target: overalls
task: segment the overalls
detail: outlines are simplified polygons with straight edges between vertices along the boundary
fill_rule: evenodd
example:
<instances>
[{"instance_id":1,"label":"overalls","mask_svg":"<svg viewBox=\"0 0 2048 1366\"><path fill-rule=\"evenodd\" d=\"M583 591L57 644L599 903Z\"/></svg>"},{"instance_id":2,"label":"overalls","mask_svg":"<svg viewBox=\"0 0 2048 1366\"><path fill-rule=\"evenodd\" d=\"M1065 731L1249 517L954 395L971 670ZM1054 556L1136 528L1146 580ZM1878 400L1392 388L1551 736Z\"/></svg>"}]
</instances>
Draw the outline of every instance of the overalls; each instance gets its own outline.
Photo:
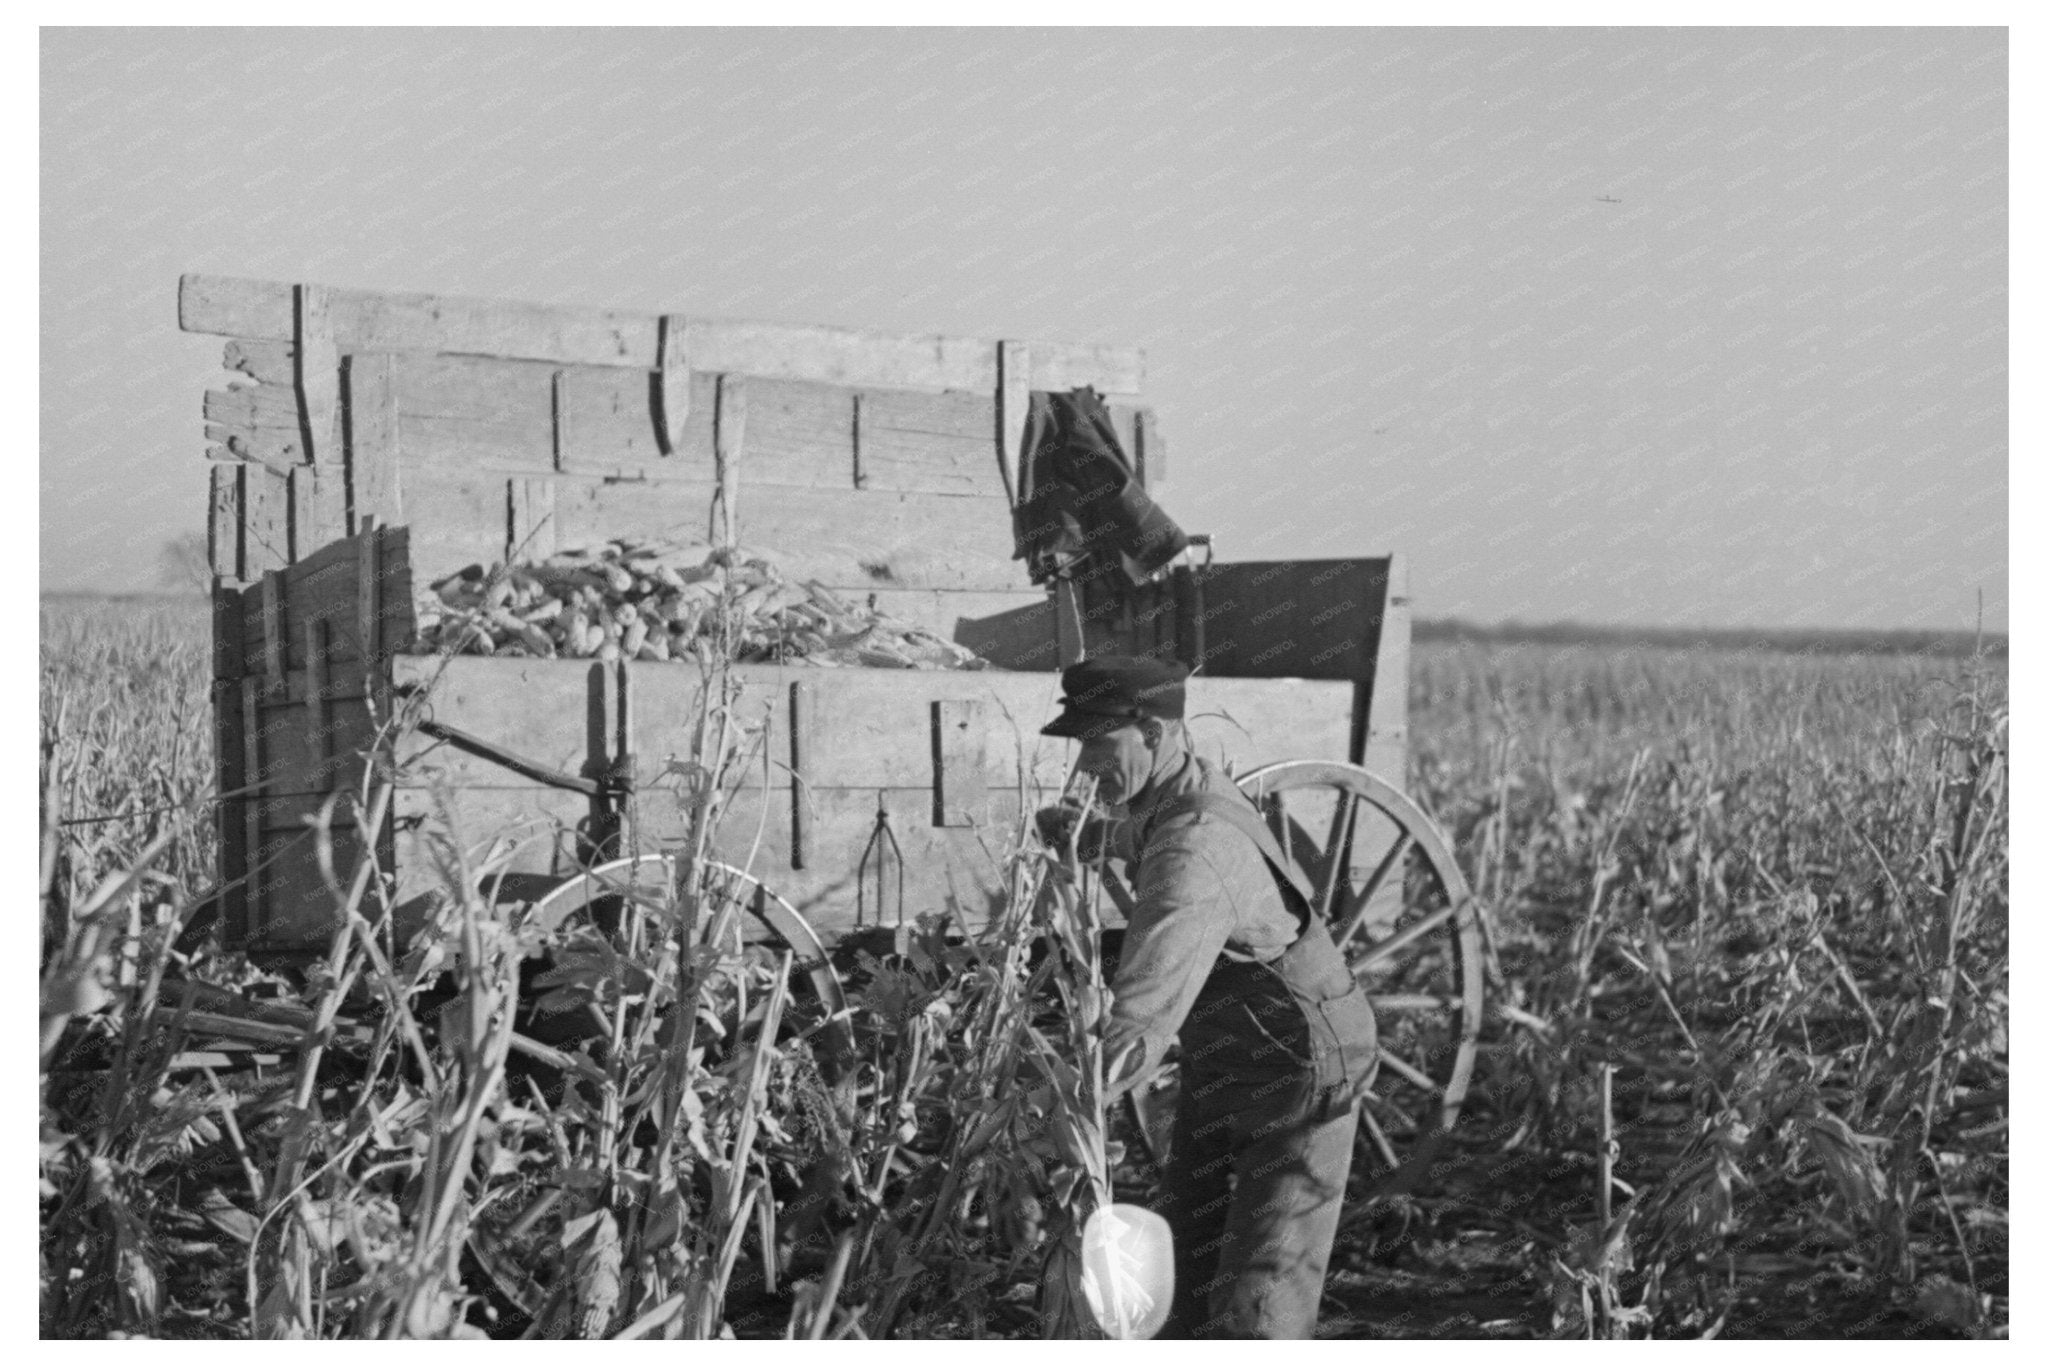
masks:
<instances>
[{"instance_id":1,"label":"overalls","mask_svg":"<svg viewBox=\"0 0 2048 1366\"><path fill-rule=\"evenodd\" d=\"M1252 837L1304 928L1296 941L1271 963L1218 958L1180 1031L1180 1088L1162 1211L1175 1235L1176 1303L1164 1337L1308 1338L1312 1335L1351 1160L1357 1120L1356 1105L1377 1072L1376 1030L1370 1003L1337 950L1295 869L1252 808L1211 793L1175 798L1175 806L1205 809Z\"/></svg>"}]
</instances>

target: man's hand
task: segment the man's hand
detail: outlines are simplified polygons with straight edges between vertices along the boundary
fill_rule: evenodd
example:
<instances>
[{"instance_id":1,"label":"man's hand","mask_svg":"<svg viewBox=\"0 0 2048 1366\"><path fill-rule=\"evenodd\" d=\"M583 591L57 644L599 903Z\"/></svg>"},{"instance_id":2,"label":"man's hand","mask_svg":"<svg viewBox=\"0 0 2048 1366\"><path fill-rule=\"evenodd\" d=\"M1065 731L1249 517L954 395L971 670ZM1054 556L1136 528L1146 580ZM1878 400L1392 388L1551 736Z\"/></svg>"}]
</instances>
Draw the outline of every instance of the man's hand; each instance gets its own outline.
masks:
<instances>
[{"instance_id":1,"label":"man's hand","mask_svg":"<svg viewBox=\"0 0 2048 1366\"><path fill-rule=\"evenodd\" d=\"M1081 809L1077 803L1063 802L1057 805L1042 808L1035 813L1035 823L1040 840L1051 848L1063 848L1072 837L1081 817Z\"/></svg>"},{"instance_id":2,"label":"man's hand","mask_svg":"<svg viewBox=\"0 0 2048 1366\"><path fill-rule=\"evenodd\" d=\"M1076 827L1081 817L1081 805L1072 801L1064 801L1057 805L1041 808L1034 817L1039 838L1051 849L1065 849L1068 839L1075 839ZM1111 822L1096 817L1080 827L1075 847L1077 859L1085 863L1098 863L1106 856Z\"/></svg>"}]
</instances>

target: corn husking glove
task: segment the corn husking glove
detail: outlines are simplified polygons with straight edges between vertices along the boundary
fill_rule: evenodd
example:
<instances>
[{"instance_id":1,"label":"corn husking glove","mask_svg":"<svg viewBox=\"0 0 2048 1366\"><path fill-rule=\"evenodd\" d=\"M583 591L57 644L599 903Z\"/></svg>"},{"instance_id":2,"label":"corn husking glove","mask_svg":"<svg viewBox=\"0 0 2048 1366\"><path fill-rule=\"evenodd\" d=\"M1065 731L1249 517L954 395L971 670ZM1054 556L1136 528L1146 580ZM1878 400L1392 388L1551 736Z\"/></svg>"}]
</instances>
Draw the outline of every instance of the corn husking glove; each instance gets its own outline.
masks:
<instances>
[{"instance_id":1,"label":"corn husking glove","mask_svg":"<svg viewBox=\"0 0 2048 1366\"><path fill-rule=\"evenodd\" d=\"M1041 808L1035 814L1035 823L1039 839L1050 848L1061 850L1072 837L1083 813L1079 802L1067 800L1054 805ZM1092 817L1080 830L1075 852L1082 863L1099 863L1112 852L1114 821Z\"/></svg>"}]
</instances>

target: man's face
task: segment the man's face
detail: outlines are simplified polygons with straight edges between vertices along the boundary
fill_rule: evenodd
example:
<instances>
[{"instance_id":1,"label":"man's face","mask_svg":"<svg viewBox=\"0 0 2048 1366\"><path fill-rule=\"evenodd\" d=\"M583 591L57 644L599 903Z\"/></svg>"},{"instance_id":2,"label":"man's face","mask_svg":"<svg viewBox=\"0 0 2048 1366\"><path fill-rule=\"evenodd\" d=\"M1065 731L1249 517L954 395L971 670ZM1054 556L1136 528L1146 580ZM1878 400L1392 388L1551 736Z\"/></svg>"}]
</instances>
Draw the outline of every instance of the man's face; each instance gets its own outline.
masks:
<instances>
[{"instance_id":1,"label":"man's face","mask_svg":"<svg viewBox=\"0 0 2048 1366\"><path fill-rule=\"evenodd\" d=\"M1144 729L1135 724L1120 727L1082 742L1076 766L1097 780L1097 801L1108 805L1122 805L1151 779L1155 749Z\"/></svg>"}]
</instances>

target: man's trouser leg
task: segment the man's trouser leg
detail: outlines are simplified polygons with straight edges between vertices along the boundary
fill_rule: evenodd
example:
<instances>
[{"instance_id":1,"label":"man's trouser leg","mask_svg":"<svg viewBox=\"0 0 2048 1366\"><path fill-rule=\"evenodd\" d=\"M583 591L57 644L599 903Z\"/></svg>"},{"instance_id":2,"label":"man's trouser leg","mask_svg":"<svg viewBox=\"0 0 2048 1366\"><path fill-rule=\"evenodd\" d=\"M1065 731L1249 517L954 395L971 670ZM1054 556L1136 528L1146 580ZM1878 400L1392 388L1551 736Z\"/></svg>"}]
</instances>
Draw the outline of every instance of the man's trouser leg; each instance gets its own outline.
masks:
<instances>
[{"instance_id":1,"label":"man's trouser leg","mask_svg":"<svg viewBox=\"0 0 2048 1366\"><path fill-rule=\"evenodd\" d=\"M1349 1172L1357 1123L1356 1106L1347 1106L1336 1117L1310 1122L1300 1110L1249 1129L1235 1146L1232 1165L1237 1178L1220 1247L1210 1305L1216 1336L1274 1339L1312 1338Z\"/></svg>"},{"instance_id":2,"label":"man's trouser leg","mask_svg":"<svg viewBox=\"0 0 2048 1366\"><path fill-rule=\"evenodd\" d=\"M1198 1338L1209 1315L1208 1305L1230 1212L1233 1153L1231 1116L1203 1103L1205 1098L1193 1088L1185 1086L1177 1103L1166 1176L1158 1210L1171 1226L1174 1242L1175 1282L1173 1312L1160 1337L1174 1339Z\"/></svg>"}]
</instances>

